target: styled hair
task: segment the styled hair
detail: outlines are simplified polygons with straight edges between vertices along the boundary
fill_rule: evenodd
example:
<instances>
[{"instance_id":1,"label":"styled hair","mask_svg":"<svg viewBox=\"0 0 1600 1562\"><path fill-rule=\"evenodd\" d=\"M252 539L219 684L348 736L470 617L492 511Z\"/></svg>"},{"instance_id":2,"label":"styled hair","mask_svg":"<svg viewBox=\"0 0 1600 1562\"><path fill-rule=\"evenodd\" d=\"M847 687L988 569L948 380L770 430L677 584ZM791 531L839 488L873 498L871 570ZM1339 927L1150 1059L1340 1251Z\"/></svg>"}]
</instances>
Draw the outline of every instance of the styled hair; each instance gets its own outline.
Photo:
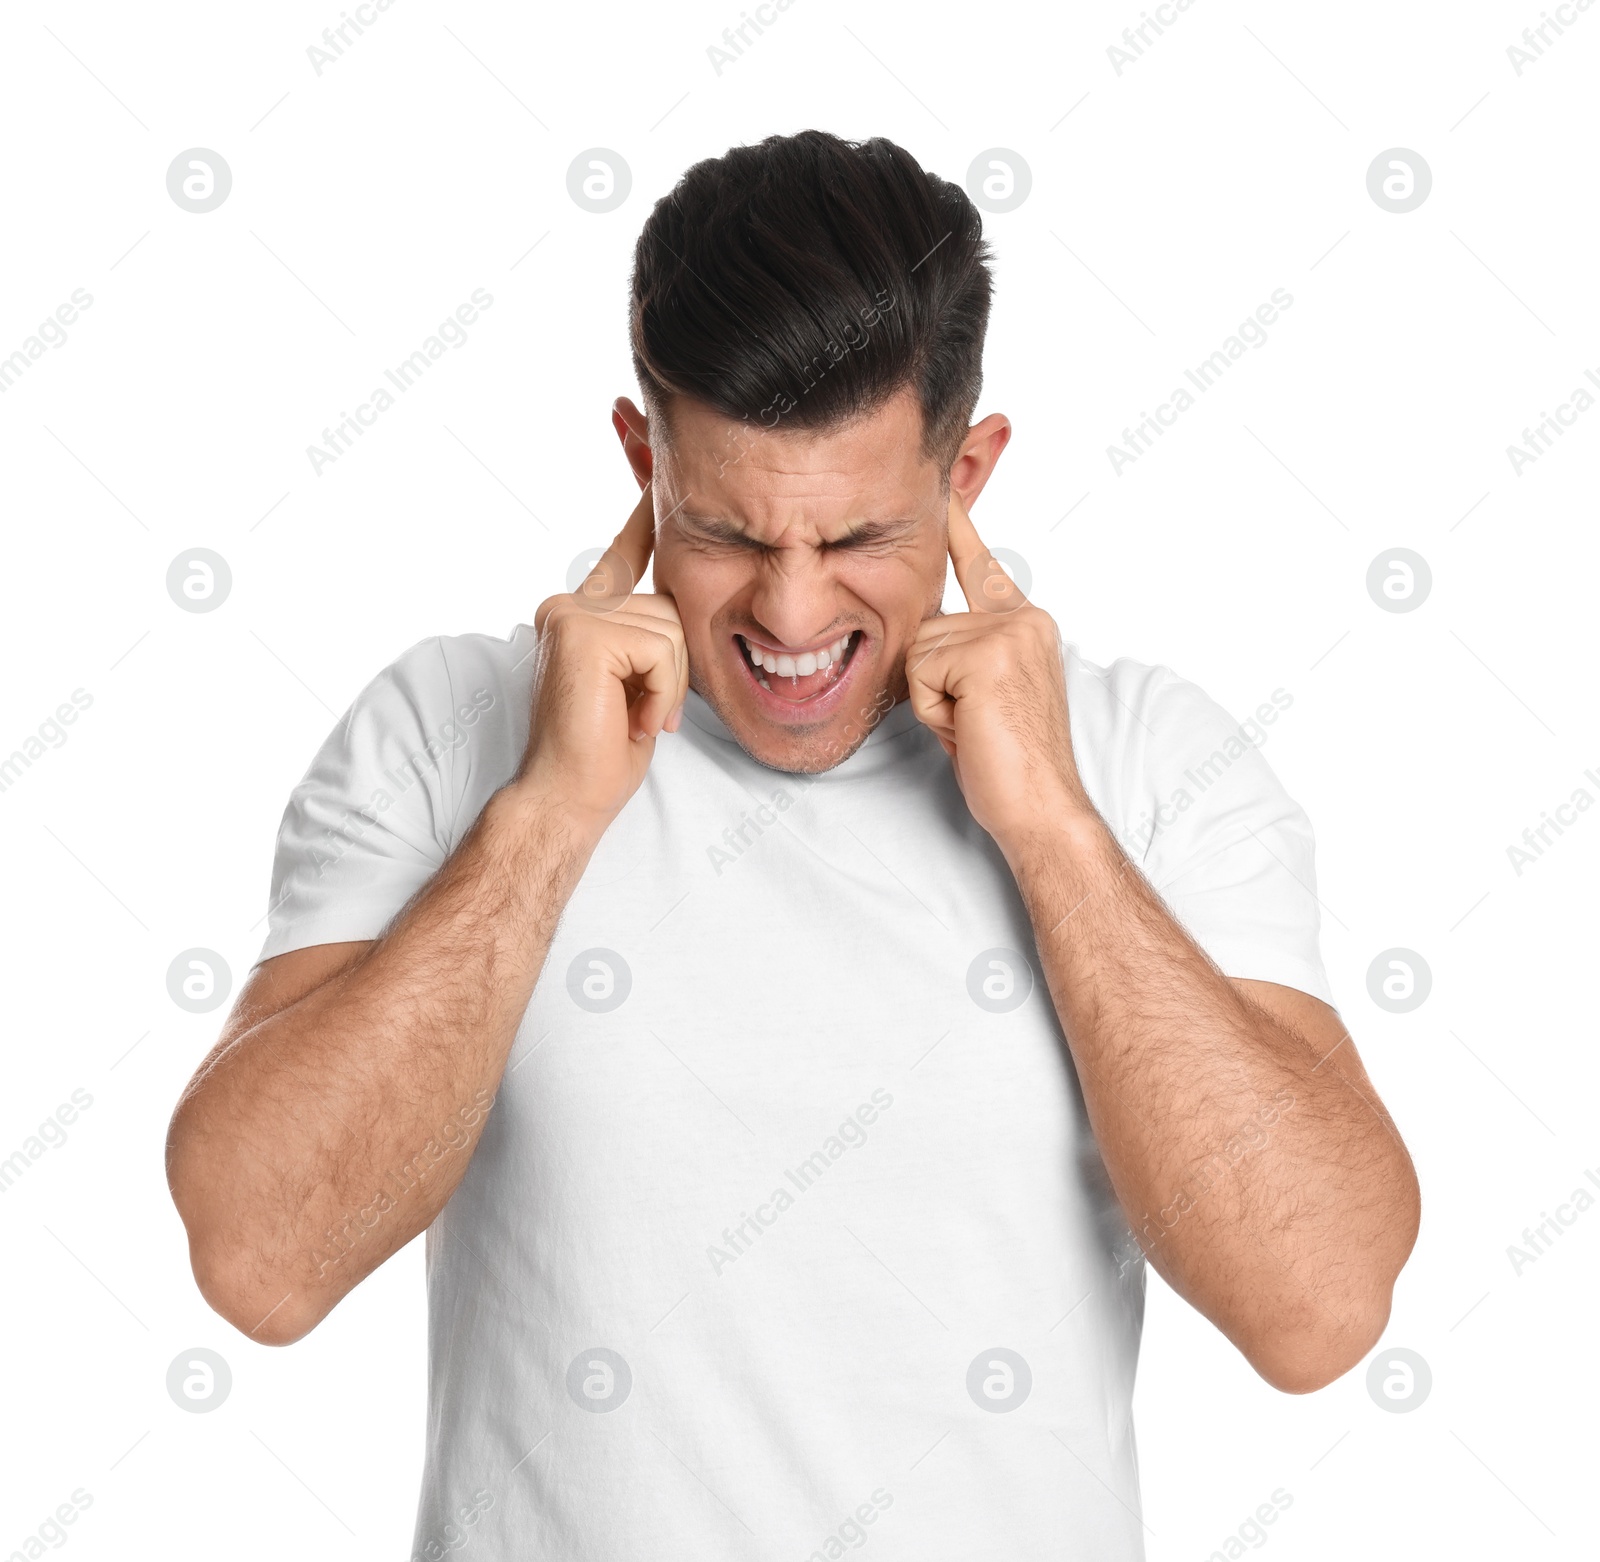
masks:
<instances>
[{"instance_id":1,"label":"styled hair","mask_svg":"<svg viewBox=\"0 0 1600 1562\"><path fill-rule=\"evenodd\" d=\"M634 367L649 415L669 434L670 401L678 394L770 431L832 429L874 412L907 387L915 391L922 411L922 455L949 471L982 389L982 352L993 288L980 213L960 187L924 170L908 152L883 137L852 143L824 131L808 130L739 147L693 165L651 211L637 242L631 284L630 335Z\"/></svg>"}]
</instances>

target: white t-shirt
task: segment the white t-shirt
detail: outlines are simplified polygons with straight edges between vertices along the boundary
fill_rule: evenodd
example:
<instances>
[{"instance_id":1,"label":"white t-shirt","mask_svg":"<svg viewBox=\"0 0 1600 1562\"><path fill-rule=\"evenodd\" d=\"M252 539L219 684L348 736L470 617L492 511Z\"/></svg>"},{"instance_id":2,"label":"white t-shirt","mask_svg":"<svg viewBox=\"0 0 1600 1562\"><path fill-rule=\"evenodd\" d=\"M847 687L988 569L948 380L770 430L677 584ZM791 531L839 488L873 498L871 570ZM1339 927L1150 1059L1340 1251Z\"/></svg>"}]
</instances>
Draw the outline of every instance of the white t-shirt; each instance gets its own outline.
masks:
<instances>
[{"instance_id":1,"label":"white t-shirt","mask_svg":"<svg viewBox=\"0 0 1600 1562\"><path fill-rule=\"evenodd\" d=\"M415 1554L595 1562L837 1558L855 1549L922 1562L974 1557L1131 1562L1143 1556L1131 1400L1143 1308L1144 1269L1101 1162L1017 890L998 848L969 815L941 746L902 702L845 764L813 778L773 771L748 757L704 700L691 693L680 732L660 738L646 780L607 832L564 913L469 1171L425 1239L430 1308L430 1412ZM1290 697L1281 692L1242 725L1169 669L1122 660L1100 669L1065 650L1075 760L1094 804L1177 916L1226 974L1291 985L1332 1002L1319 953L1311 828L1258 751ZM279 838L264 959L317 943L371 938L435 872L521 758L529 723L533 630L519 625L509 640L477 635L422 641L365 688L291 796ZM465 1142L454 1117L411 1165L374 1173L374 1193L402 1199L415 1177ZM485 1104L463 1100L457 1119L475 1124Z\"/></svg>"}]
</instances>

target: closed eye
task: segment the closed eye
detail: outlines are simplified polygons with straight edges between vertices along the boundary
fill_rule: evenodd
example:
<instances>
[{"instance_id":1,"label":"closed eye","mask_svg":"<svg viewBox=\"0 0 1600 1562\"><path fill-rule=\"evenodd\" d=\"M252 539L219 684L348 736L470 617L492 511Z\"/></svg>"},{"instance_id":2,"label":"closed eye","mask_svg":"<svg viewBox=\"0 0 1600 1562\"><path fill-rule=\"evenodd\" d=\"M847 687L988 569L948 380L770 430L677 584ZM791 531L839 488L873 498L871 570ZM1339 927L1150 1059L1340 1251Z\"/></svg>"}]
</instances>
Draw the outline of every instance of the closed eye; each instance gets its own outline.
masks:
<instances>
[{"instance_id":1,"label":"closed eye","mask_svg":"<svg viewBox=\"0 0 1600 1562\"><path fill-rule=\"evenodd\" d=\"M689 541L704 547L729 547L764 555L778 554L783 549L750 536L737 527L719 519L682 515L678 523L681 531ZM822 541L819 546L825 552L879 549L897 543L915 531L919 521L914 517L882 521L866 522L840 538Z\"/></svg>"},{"instance_id":2,"label":"closed eye","mask_svg":"<svg viewBox=\"0 0 1600 1562\"><path fill-rule=\"evenodd\" d=\"M730 547L764 554L776 550L727 523L690 517L681 517L679 523L679 529L689 542L705 547Z\"/></svg>"},{"instance_id":3,"label":"closed eye","mask_svg":"<svg viewBox=\"0 0 1600 1562\"><path fill-rule=\"evenodd\" d=\"M880 549L899 542L915 530L917 522L913 520L865 524L841 538L823 543L823 551Z\"/></svg>"}]
</instances>

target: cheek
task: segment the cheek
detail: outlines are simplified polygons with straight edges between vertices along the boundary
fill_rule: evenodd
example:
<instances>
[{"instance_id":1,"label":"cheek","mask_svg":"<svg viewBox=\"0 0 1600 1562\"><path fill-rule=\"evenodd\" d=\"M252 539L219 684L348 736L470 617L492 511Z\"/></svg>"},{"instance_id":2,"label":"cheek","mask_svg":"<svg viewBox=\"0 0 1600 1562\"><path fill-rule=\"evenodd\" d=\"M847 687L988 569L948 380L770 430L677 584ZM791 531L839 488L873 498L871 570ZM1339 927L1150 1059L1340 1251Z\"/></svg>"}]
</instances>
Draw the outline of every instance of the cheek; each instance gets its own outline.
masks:
<instances>
[{"instance_id":1,"label":"cheek","mask_svg":"<svg viewBox=\"0 0 1600 1562\"><path fill-rule=\"evenodd\" d=\"M899 554L882 558L859 558L842 560L835 574L837 582L881 618L888 632L917 625L940 600L943 586L942 560L931 560L916 554Z\"/></svg>"},{"instance_id":2,"label":"cheek","mask_svg":"<svg viewBox=\"0 0 1600 1562\"><path fill-rule=\"evenodd\" d=\"M673 597L691 645L707 632L712 619L730 602L746 591L754 577L753 563L747 556L713 557L683 546L661 545L654 557L653 590Z\"/></svg>"}]
</instances>

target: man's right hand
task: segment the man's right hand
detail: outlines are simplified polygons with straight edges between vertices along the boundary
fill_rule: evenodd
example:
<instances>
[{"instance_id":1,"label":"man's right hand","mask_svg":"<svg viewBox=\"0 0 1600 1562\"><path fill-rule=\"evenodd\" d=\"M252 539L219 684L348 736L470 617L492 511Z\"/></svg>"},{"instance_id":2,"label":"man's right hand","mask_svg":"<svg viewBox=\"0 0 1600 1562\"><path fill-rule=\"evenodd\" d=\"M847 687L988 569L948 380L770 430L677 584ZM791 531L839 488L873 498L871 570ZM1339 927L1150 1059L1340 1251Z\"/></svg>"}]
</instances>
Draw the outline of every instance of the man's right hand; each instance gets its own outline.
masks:
<instances>
[{"instance_id":1,"label":"man's right hand","mask_svg":"<svg viewBox=\"0 0 1600 1562\"><path fill-rule=\"evenodd\" d=\"M648 485L625 525L577 592L550 597L540 605L533 624L539 638L529 741L514 786L551 802L596 841L641 784L661 731L676 731L688 686L687 650L675 602L666 595L632 594L649 561L654 541L653 493Z\"/></svg>"},{"instance_id":2,"label":"man's right hand","mask_svg":"<svg viewBox=\"0 0 1600 1562\"><path fill-rule=\"evenodd\" d=\"M197 1071L174 1115L168 1140L168 1174L202 1294L220 1313L257 1342L287 1343L313 1328L350 1288L432 1223L466 1172L562 913L592 848L644 777L658 733L673 728L687 691L687 659L681 626L671 598L630 593L650 560L654 510L649 490L579 592L549 599L539 609L531 736L518 777L490 799L444 864L374 940L300 948L260 963L243 986L220 1041ZM444 1122L468 1126L467 1138L369 1224L374 1189L436 1139Z\"/></svg>"}]
</instances>

